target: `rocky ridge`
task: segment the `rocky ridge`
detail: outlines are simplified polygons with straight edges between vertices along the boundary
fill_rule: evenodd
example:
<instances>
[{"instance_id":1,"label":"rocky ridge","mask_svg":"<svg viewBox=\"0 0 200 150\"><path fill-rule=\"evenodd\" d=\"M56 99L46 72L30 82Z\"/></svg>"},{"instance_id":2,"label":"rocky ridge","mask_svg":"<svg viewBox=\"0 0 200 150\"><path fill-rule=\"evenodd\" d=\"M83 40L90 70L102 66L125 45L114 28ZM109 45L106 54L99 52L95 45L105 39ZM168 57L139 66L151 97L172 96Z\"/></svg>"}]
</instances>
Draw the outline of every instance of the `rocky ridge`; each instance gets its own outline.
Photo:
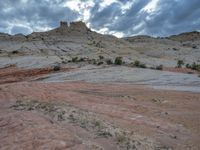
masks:
<instances>
[{"instance_id":1,"label":"rocky ridge","mask_svg":"<svg viewBox=\"0 0 200 150\"><path fill-rule=\"evenodd\" d=\"M26 36L21 34L11 35L0 33L0 57L10 59L10 58L14 59L18 57L18 56L51 57L51 56L56 57L61 60L59 62L71 60L74 57L83 57L91 59L96 59L101 55L105 57L113 60L118 56L123 57L124 61L128 63L138 60L150 66L156 66L161 64L165 66L175 66L178 60L180 59L187 63L197 62L200 61L200 55L199 51L200 47L199 32L194 32L163 38L156 38L148 36L139 36L123 38L119 38L109 35L103 35L93 31L88 28L84 22L73 22L69 23L60 21L60 27L44 32L34 32ZM180 39L184 39L181 42ZM191 36L193 38L191 41Z\"/></svg>"}]
</instances>

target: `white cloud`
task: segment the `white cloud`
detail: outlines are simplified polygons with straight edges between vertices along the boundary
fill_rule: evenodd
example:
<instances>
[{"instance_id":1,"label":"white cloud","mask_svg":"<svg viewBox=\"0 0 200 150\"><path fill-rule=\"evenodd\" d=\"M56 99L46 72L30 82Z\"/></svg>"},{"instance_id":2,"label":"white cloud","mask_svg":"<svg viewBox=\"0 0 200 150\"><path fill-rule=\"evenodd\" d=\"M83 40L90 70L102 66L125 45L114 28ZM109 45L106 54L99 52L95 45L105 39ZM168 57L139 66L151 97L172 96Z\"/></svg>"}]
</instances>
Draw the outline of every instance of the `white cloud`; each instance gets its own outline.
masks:
<instances>
[{"instance_id":1,"label":"white cloud","mask_svg":"<svg viewBox=\"0 0 200 150\"><path fill-rule=\"evenodd\" d=\"M86 22L87 22L87 21L90 17L90 8L91 8L96 4L92 1L84 1L84 2L80 0L71 0L69 1L68 1L64 3L64 7L67 7L79 13L79 18L78 16L77 20L82 20Z\"/></svg>"},{"instance_id":2,"label":"white cloud","mask_svg":"<svg viewBox=\"0 0 200 150\"><path fill-rule=\"evenodd\" d=\"M80 10L81 1L79 0L74 1L76 0L71 1L73 0L69 1L68 1L64 3L64 7L68 7L73 10L78 11Z\"/></svg>"},{"instance_id":3,"label":"white cloud","mask_svg":"<svg viewBox=\"0 0 200 150\"><path fill-rule=\"evenodd\" d=\"M149 13L154 11L155 10L156 10L157 5L159 1L160 0L152 0L142 9L145 11Z\"/></svg>"},{"instance_id":4,"label":"white cloud","mask_svg":"<svg viewBox=\"0 0 200 150\"><path fill-rule=\"evenodd\" d=\"M124 37L124 33L120 32L112 31L108 33L112 35L113 35L119 38L120 38Z\"/></svg>"},{"instance_id":5,"label":"white cloud","mask_svg":"<svg viewBox=\"0 0 200 150\"><path fill-rule=\"evenodd\" d=\"M115 2L117 2L117 0L102 0L102 2L100 4L100 10L98 11L102 11L101 10Z\"/></svg>"},{"instance_id":6,"label":"white cloud","mask_svg":"<svg viewBox=\"0 0 200 150\"><path fill-rule=\"evenodd\" d=\"M126 10L130 9L133 3L133 0L132 2L130 1L126 2L125 4L121 4L122 13L124 14L126 11Z\"/></svg>"}]
</instances>

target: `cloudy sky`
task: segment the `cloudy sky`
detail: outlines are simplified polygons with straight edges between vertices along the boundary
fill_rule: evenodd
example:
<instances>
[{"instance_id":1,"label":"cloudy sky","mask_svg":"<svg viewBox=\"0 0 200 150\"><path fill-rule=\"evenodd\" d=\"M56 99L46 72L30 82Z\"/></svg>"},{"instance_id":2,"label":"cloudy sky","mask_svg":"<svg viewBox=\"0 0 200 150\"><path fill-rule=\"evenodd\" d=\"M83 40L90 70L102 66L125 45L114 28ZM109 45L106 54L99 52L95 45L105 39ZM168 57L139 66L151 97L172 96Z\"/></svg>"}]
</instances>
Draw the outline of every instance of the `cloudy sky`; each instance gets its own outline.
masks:
<instances>
[{"instance_id":1,"label":"cloudy sky","mask_svg":"<svg viewBox=\"0 0 200 150\"><path fill-rule=\"evenodd\" d=\"M154 36L167 36L172 34L176 34L189 31L200 30L200 0L0 0L0 32L12 34L21 33L28 34L34 31L45 31L57 27L60 20L71 21L81 20L86 22L87 26L98 32L105 34L112 34L119 37L143 34Z\"/></svg>"}]
</instances>

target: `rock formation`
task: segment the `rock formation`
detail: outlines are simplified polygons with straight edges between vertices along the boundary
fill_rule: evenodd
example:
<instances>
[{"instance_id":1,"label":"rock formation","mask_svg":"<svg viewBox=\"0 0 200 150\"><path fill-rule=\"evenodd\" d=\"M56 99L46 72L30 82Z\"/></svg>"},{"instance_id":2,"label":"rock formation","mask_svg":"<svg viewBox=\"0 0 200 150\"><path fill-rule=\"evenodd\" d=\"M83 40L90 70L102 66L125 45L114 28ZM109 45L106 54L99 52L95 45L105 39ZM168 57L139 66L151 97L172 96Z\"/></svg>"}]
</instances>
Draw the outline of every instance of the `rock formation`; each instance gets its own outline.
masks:
<instances>
[{"instance_id":1,"label":"rock formation","mask_svg":"<svg viewBox=\"0 0 200 150\"><path fill-rule=\"evenodd\" d=\"M59 29L65 32L66 30L69 31L74 31L72 30L81 31L85 31L89 30L89 29L84 22L80 21L76 22L70 22L68 27L68 22L61 21L60 23L60 27L57 29Z\"/></svg>"},{"instance_id":2,"label":"rock formation","mask_svg":"<svg viewBox=\"0 0 200 150\"><path fill-rule=\"evenodd\" d=\"M63 28L68 28L68 23L63 21L60 21L60 27Z\"/></svg>"}]
</instances>

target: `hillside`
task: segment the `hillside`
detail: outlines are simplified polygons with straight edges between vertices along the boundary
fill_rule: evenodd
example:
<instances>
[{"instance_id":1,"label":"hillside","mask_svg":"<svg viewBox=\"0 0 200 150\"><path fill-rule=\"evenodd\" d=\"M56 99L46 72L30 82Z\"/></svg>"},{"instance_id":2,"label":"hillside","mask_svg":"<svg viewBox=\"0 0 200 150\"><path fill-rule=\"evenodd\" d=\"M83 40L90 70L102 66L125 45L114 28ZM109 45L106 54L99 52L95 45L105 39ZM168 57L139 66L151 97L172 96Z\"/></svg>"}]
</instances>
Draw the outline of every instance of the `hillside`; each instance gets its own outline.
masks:
<instances>
[{"instance_id":1,"label":"hillside","mask_svg":"<svg viewBox=\"0 0 200 150\"><path fill-rule=\"evenodd\" d=\"M190 32L182 33L178 35L173 35L169 37L169 39L181 42L191 41L196 42L194 41L199 41L200 39L200 32L196 31L192 31L194 32Z\"/></svg>"},{"instance_id":2,"label":"hillside","mask_svg":"<svg viewBox=\"0 0 200 150\"><path fill-rule=\"evenodd\" d=\"M187 63L197 62L200 61L199 44L199 38L200 36L198 32L187 33L167 38L155 38L148 36L139 36L123 38L119 38L109 35L103 35L90 30L83 22L73 22L69 24L65 22L61 22L59 27L49 31L43 32L33 32L32 34L25 36L21 34L13 35L4 34L0 34L0 58L1 56L3 61L6 59L8 63L12 57L12 61L20 57L29 56L34 61L38 59L48 57L48 62L60 62L64 61L66 62L70 60L74 57L81 57L91 59L97 59L101 55L107 58L114 59L118 56L123 57L124 61L128 63L138 60L150 66L156 66L161 64L165 66L175 66L178 59L180 59ZM184 38L184 42L180 42L180 38ZM194 37L195 41L191 41L191 37Z\"/></svg>"},{"instance_id":3,"label":"hillside","mask_svg":"<svg viewBox=\"0 0 200 150\"><path fill-rule=\"evenodd\" d=\"M155 150L183 150L188 149L195 150L200 147L200 81L199 68L200 56L199 35L195 32L195 38L191 41L190 33L164 38L156 38L143 35L123 38L119 38L109 35L102 35L91 30L82 22L73 22L69 24L65 22L61 22L59 27L45 32L35 32L26 36L21 34L12 35L1 33L0 36L0 149L14 149L41 150L46 149L53 150L57 149L62 150ZM177 67L177 61L180 59L183 66ZM185 67L186 63L190 63L191 67ZM184 38L184 42L179 40Z\"/></svg>"}]
</instances>

